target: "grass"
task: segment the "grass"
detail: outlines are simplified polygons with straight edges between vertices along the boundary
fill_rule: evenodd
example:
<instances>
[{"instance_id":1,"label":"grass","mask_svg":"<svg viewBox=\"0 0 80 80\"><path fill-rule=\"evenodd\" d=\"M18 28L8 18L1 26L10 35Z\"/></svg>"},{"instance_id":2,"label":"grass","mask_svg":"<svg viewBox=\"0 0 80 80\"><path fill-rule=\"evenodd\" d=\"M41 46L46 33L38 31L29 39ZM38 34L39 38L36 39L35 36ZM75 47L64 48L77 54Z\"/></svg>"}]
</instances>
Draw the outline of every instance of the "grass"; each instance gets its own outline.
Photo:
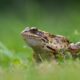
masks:
<instances>
[{"instance_id":1,"label":"grass","mask_svg":"<svg viewBox=\"0 0 80 80\"><path fill-rule=\"evenodd\" d=\"M69 41L77 42L75 41L80 41L80 30L79 32L80 26L80 14L76 13L74 13L74 11L69 12L68 14L67 10L64 14L65 15L54 15L53 13L53 16L43 11L44 13L40 19L40 14L37 13L37 15L34 13L38 11L35 10L35 12L30 13L27 13L27 19L24 23L24 20L21 21L18 17L12 14L13 13L0 14L0 80L80 80L80 61L78 60L73 61L71 60L67 60L63 63L58 64L53 61L54 62L44 62L38 65L39 64L34 64L32 61L32 49L27 46L25 47L26 44L24 42L20 34L20 33L24 28L27 23L27 26L39 26L38 28L42 29L43 30L47 31L54 34L61 34L69 38L71 40ZM36 17L34 16L36 15Z\"/></svg>"}]
</instances>

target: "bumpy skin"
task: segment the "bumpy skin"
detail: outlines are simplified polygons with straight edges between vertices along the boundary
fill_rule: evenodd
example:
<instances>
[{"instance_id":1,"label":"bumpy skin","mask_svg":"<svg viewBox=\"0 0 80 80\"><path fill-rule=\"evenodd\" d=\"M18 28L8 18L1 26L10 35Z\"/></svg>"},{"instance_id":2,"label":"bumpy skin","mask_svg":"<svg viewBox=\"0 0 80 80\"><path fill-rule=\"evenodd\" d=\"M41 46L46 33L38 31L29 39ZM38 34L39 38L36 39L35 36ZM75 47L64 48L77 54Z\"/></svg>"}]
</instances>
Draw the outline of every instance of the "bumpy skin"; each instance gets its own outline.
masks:
<instances>
[{"instance_id":1,"label":"bumpy skin","mask_svg":"<svg viewBox=\"0 0 80 80\"><path fill-rule=\"evenodd\" d=\"M79 42L75 44L70 42L68 39L63 36L59 35L53 35L49 33L38 29L34 27L28 28L30 27L26 27L21 33L26 43L33 49L34 53L33 55L35 60L38 62L45 60L51 60L57 58L57 55L61 53L61 56L64 57L64 55L65 51L69 51L73 57L74 56L80 51L80 43Z\"/></svg>"}]
</instances>

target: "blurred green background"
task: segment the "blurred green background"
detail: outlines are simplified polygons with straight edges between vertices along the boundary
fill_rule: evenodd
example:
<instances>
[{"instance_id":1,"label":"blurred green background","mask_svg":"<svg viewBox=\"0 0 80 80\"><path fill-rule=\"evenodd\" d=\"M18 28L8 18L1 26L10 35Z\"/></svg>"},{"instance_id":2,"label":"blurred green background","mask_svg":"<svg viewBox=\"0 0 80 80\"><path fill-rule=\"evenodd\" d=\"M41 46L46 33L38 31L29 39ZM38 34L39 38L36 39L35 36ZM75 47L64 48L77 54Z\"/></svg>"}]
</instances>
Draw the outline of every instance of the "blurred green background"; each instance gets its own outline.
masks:
<instances>
[{"instance_id":1,"label":"blurred green background","mask_svg":"<svg viewBox=\"0 0 80 80\"><path fill-rule=\"evenodd\" d=\"M28 80L50 80L51 78L55 80L71 80L80 79L79 75L78 76L77 73L78 70L78 74L80 74L79 70L80 68L80 63L76 65L78 66L75 71L74 64L70 63L72 65L68 65L68 66L67 69L65 65L65 67L63 70L63 72L61 66L57 68L55 68L56 70L50 73L52 75L47 74L43 75L38 75L37 77L39 78L36 78L36 74L37 74L33 66L32 65L28 65L27 64L27 60L32 61L32 49L27 46L26 48L25 45L26 45L25 42L23 40L21 35L20 34L23 29L27 26L31 27L34 26L41 29L49 32L53 34L57 34L66 36L69 40L73 42L80 41L80 1L78 0L0 0L0 68L2 65L2 68L5 67L9 68L10 66L10 69L6 71L4 69L0 69L0 80L22 80L26 80L26 78L24 79L24 75L27 74L28 76ZM26 65L27 65L29 69L28 71L28 73L24 67L24 71L22 67L23 66ZM44 66L42 70L45 72L44 70L43 70L46 65L44 63ZM16 68L13 69L12 63ZM58 73L58 69L59 71L60 69L60 73ZM13 71L14 72L10 72L12 69ZM68 67L71 67L70 70ZM52 74L54 74L55 73L54 77ZM7 75L7 71L9 71L8 73ZM17 65L18 67L17 69ZM64 73L64 77L63 75ZM47 79L46 77L47 75ZM62 73L62 76L61 74ZM57 75L58 74L58 77ZM70 75L67 75L68 74Z\"/></svg>"}]
</instances>

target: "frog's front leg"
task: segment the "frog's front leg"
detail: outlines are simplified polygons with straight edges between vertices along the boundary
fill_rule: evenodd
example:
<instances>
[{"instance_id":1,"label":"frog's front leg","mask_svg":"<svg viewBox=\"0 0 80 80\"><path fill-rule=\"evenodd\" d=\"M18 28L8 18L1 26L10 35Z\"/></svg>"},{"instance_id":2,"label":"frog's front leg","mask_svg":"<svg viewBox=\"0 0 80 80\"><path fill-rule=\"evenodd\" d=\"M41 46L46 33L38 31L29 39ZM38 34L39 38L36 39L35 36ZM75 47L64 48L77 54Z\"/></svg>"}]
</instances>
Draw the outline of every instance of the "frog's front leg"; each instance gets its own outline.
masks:
<instances>
[{"instance_id":1,"label":"frog's front leg","mask_svg":"<svg viewBox=\"0 0 80 80\"><path fill-rule=\"evenodd\" d=\"M36 53L33 53L33 61L37 63L39 63L43 61L40 55Z\"/></svg>"}]
</instances>

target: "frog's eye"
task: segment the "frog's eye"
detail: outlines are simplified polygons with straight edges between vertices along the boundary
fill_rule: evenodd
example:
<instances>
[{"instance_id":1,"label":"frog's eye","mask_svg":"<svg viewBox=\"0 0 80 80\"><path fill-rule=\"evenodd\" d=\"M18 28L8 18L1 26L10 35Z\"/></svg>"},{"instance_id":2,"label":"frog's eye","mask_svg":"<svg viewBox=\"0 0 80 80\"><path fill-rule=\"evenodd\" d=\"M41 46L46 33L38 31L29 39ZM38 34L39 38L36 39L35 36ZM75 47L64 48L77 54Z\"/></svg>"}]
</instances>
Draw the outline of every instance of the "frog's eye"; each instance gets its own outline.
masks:
<instances>
[{"instance_id":1,"label":"frog's eye","mask_svg":"<svg viewBox=\"0 0 80 80\"><path fill-rule=\"evenodd\" d=\"M32 33L36 33L38 30L36 27L32 27L30 30Z\"/></svg>"},{"instance_id":2,"label":"frog's eye","mask_svg":"<svg viewBox=\"0 0 80 80\"><path fill-rule=\"evenodd\" d=\"M32 31L36 31L39 30L35 27L32 27L31 29Z\"/></svg>"}]
</instances>

